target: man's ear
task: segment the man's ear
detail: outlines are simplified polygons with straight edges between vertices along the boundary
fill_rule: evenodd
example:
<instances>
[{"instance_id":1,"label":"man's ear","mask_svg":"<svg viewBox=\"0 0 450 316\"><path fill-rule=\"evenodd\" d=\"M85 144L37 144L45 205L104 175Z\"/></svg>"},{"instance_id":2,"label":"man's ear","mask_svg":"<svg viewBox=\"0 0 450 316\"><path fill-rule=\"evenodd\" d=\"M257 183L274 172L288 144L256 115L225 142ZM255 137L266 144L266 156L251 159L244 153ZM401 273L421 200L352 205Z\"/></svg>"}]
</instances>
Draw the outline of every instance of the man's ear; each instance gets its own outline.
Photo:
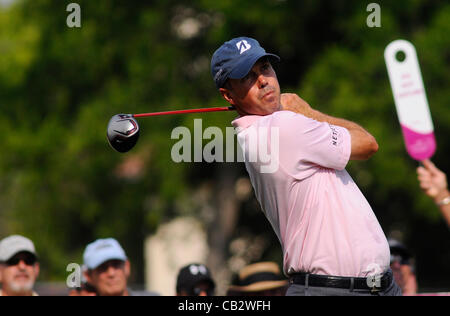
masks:
<instances>
[{"instance_id":1,"label":"man's ear","mask_svg":"<svg viewBox=\"0 0 450 316\"><path fill-rule=\"evenodd\" d=\"M93 284L93 280L91 274L92 272L90 270L87 270L83 271L83 274L87 282L92 285Z\"/></svg>"},{"instance_id":2,"label":"man's ear","mask_svg":"<svg viewBox=\"0 0 450 316\"><path fill-rule=\"evenodd\" d=\"M224 88L219 88L219 91L224 99L233 106L235 106L235 103L232 95L228 89Z\"/></svg>"},{"instance_id":3,"label":"man's ear","mask_svg":"<svg viewBox=\"0 0 450 316\"><path fill-rule=\"evenodd\" d=\"M126 277L128 278L129 277L131 272L130 262L131 261L127 260L126 259L124 269Z\"/></svg>"},{"instance_id":4,"label":"man's ear","mask_svg":"<svg viewBox=\"0 0 450 316\"><path fill-rule=\"evenodd\" d=\"M34 269L35 273L35 277L36 279L39 275L40 271L40 265L38 261L35 265Z\"/></svg>"}]
</instances>

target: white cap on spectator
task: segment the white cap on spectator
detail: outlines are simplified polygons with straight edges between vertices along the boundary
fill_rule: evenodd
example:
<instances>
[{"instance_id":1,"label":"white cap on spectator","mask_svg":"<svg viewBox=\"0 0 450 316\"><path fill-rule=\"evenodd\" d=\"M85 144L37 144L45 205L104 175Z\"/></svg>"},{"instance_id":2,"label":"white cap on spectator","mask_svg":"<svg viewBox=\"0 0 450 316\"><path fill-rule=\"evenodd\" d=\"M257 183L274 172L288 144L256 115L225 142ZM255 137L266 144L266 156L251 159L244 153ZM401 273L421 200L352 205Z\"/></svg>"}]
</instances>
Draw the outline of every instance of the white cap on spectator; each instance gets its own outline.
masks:
<instances>
[{"instance_id":1,"label":"white cap on spectator","mask_svg":"<svg viewBox=\"0 0 450 316\"><path fill-rule=\"evenodd\" d=\"M15 255L20 252L28 252L37 257L35 247L32 241L25 237L18 235L12 235L7 237L0 241L0 262L5 262L12 258Z\"/></svg>"}]
</instances>

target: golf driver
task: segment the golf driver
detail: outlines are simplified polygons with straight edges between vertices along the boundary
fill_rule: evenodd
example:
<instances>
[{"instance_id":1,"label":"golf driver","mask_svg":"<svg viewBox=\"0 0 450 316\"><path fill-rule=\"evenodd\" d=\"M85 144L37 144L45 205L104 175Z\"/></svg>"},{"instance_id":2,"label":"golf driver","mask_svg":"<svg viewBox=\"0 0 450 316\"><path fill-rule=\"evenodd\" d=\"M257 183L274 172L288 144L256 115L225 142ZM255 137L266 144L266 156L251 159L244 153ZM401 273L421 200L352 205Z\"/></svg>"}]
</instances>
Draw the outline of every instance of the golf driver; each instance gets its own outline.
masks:
<instances>
[{"instance_id":1,"label":"golf driver","mask_svg":"<svg viewBox=\"0 0 450 316\"><path fill-rule=\"evenodd\" d=\"M230 106L228 107L221 107L198 109L182 110L159 112L136 114L118 114L113 116L108 123L107 134L108 141L112 148L121 153L125 153L134 147L138 140L140 131L139 126L135 118L142 117L146 117L163 115L197 113L208 112L227 111L234 110L234 107Z\"/></svg>"}]
</instances>

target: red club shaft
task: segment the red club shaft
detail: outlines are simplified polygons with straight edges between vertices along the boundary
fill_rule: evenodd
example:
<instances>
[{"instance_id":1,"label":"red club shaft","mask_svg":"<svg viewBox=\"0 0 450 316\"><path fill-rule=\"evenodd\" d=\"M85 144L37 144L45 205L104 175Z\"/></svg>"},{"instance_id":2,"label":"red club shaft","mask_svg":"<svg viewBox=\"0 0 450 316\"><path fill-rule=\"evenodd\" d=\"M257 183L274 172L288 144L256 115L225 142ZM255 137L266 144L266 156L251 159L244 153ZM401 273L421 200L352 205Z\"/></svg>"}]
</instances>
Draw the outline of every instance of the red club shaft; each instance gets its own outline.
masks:
<instances>
[{"instance_id":1,"label":"red club shaft","mask_svg":"<svg viewBox=\"0 0 450 316\"><path fill-rule=\"evenodd\" d=\"M235 108L231 106L227 107L219 107L209 108L197 109L179 110L171 111L159 112L147 113L137 114L133 114L133 117L137 118L142 117L157 116L162 115L179 114L198 113L207 112L211 112L226 111L235 110Z\"/></svg>"}]
</instances>

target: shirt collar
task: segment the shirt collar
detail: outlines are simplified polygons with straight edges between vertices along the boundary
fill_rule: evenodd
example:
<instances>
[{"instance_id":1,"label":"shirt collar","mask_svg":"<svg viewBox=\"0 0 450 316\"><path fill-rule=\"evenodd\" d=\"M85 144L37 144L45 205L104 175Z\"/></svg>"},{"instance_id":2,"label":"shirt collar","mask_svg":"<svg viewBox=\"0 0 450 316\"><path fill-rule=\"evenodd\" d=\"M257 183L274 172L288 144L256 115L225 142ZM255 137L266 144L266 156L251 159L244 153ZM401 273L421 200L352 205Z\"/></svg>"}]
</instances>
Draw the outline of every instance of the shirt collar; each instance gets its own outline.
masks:
<instances>
[{"instance_id":1,"label":"shirt collar","mask_svg":"<svg viewBox=\"0 0 450 316\"><path fill-rule=\"evenodd\" d=\"M247 115L245 116L241 116L232 121L231 125L232 124L239 132L239 130L243 130L247 128L258 120L264 116L254 115Z\"/></svg>"}]
</instances>

